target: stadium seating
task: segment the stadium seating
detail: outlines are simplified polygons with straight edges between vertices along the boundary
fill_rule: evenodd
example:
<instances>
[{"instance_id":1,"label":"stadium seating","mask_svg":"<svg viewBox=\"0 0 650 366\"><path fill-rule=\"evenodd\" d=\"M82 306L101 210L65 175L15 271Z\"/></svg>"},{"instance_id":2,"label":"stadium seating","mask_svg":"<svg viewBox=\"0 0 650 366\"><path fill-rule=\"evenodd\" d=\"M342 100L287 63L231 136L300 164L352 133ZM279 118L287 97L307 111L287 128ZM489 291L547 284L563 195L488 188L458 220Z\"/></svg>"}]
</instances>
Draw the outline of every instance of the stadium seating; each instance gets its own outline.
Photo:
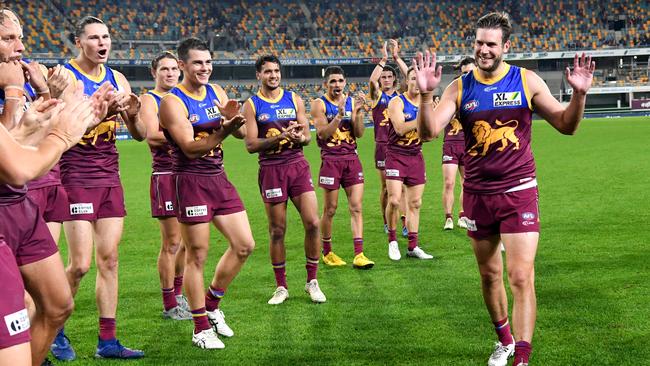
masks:
<instances>
[{"instance_id":1,"label":"stadium seating","mask_svg":"<svg viewBox=\"0 0 650 366\"><path fill-rule=\"evenodd\" d=\"M26 43L31 53L37 55L72 55L73 50L63 41L66 34L72 33L73 24L84 15L95 15L106 21L111 27L114 45L113 57L147 58L181 38L196 34L210 40L219 57L231 58L241 54L250 59L264 53L273 53L285 58L379 57L381 45L388 38L399 38L403 52L408 53L427 48L443 54L466 54L471 48L474 20L481 15L496 9L507 10L513 19L514 29L512 40L514 49L518 51L589 49L608 47L650 47L650 2L615 0L605 2L597 0L568 0L563 2L498 0L489 3L469 0L443 0L436 2L391 0L380 2L370 2L363 0L339 0L306 2L293 0L279 2L235 0L216 1L204 0L117 1L55 0L44 2L31 2L20 0L15 7L25 24Z\"/></svg>"}]
</instances>

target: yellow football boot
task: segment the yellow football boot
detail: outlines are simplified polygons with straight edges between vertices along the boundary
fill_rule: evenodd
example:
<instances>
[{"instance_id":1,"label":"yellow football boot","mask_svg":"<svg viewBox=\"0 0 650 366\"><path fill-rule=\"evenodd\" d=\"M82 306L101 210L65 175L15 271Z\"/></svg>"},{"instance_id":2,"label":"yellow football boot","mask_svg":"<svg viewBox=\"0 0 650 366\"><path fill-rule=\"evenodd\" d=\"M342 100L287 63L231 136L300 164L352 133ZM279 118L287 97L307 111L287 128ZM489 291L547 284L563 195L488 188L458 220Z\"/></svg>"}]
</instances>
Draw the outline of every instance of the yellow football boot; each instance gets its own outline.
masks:
<instances>
[{"instance_id":1,"label":"yellow football boot","mask_svg":"<svg viewBox=\"0 0 650 366\"><path fill-rule=\"evenodd\" d=\"M330 251L327 255L323 255L322 258L325 265L337 267L338 266L345 266L347 263L344 261L332 251Z\"/></svg>"},{"instance_id":2,"label":"yellow football boot","mask_svg":"<svg viewBox=\"0 0 650 366\"><path fill-rule=\"evenodd\" d=\"M354 268L363 269L371 269L374 265L375 263L367 258L363 253L360 253L354 257L353 262L353 266Z\"/></svg>"}]
</instances>

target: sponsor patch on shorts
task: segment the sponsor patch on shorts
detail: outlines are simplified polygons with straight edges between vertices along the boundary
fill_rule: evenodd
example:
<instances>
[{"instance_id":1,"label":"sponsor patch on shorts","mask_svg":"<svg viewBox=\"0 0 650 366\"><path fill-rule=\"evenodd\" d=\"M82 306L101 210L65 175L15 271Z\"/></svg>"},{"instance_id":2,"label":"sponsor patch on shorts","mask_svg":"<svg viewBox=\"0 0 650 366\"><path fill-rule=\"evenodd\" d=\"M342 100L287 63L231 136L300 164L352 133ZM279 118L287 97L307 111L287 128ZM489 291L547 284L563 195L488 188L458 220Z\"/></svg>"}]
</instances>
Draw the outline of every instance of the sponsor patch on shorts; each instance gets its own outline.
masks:
<instances>
[{"instance_id":1,"label":"sponsor patch on shorts","mask_svg":"<svg viewBox=\"0 0 650 366\"><path fill-rule=\"evenodd\" d=\"M30 323L28 313L26 309L23 309L19 311L5 316L4 319L9 335L13 336L28 330L30 327Z\"/></svg>"},{"instance_id":2,"label":"sponsor patch on shorts","mask_svg":"<svg viewBox=\"0 0 650 366\"><path fill-rule=\"evenodd\" d=\"M173 206L172 201L165 201L165 210L168 211L172 211L174 210Z\"/></svg>"},{"instance_id":3,"label":"sponsor patch on shorts","mask_svg":"<svg viewBox=\"0 0 650 366\"><path fill-rule=\"evenodd\" d=\"M400 176L399 171L400 170L394 169L386 169L385 171L385 175L388 177L398 177Z\"/></svg>"},{"instance_id":4,"label":"sponsor patch on shorts","mask_svg":"<svg viewBox=\"0 0 650 366\"><path fill-rule=\"evenodd\" d=\"M453 157L448 155L443 155L442 159L443 161L444 162L453 160Z\"/></svg>"},{"instance_id":5,"label":"sponsor patch on shorts","mask_svg":"<svg viewBox=\"0 0 650 366\"><path fill-rule=\"evenodd\" d=\"M465 222L467 226L467 230L470 231L477 231L477 228L475 220L471 220L467 218L466 217Z\"/></svg>"},{"instance_id":6,"label":"sponsor patch on shorts","mask_svg":"<svg viewBox=\"0 0 650 366\"><path fill-rule=\"evenodd\" d=\"M93 214L94 210L93 203L78 203L74 204L70 204L70 214L72 215L89 214Z\"/></svg>"},{"instance_id":7,"label":"sponsor patch on shorts","mask_svg":"<svg viewBox=\"0 0 650 366\"><path fill-rule=\"evenodd\" d=\"M380 160L376 161L377 168L378 167L385 167L385 160Z\"/></svg>"},{"instance_id":8,"label":"sponsor patch on shorts","mask_svg":"<svg viewBox=\"0 0 650 366\"><path fill-rule=\"evenodd\" d=\"M186 207L186 216L189 217L196 217L207 216L208 214L207 205L201 205L199 206L190 206Z\"/></svg>"},{"instance_id":9,"label":"sponsor patch on shorts","mask_svg":"<svg viewBox=\"0 0 650 366\"><path fill-rule=\"evenodd\" d=\"M319 178L319 182L320 184L329 185L333 185L335 180L334 177L330 177L320 176Z\"/></svg>"},{"instance_id":10,"label":"sponsor patch on shorts","mask_svg":"<svg viewBox=\"0 0 650 366\"><path fill-rule=\"evenodd\" d=\"M283 196L281 188L273 188L271 189L265 190L265 195L267 199L281 197Z\"/></svg>"}]
</instances>

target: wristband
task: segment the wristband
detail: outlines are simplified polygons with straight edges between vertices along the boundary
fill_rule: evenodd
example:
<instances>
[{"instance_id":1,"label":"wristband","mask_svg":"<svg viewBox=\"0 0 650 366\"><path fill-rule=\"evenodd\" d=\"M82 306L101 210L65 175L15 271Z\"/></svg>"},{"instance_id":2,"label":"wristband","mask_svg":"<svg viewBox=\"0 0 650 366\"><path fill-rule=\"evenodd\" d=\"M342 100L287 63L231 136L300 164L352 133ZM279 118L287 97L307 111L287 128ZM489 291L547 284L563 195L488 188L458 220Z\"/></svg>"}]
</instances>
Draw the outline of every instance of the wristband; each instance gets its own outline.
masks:
<instances>
[{"instance_id":1,"label":"wristband","mask_svg":"<svg viewBox=\"0 0 650 366\"><path fill-rule=\"evenodd\" d=\"M73 146L74 144L70 141L72 140L71 136L67 133L57 129L53 129L47 134L54 136L64 142L65 146L66 146L66 150Z\"/></svg>"},{"instance_id":2,"label":"wristband","mask_svg":"<svg viewBox=\"0 0 650 366\"><path fill-rule=\"evenodd\" d=\"M19 102L23 100L22 99L21 97L9 96L5 96L5 101L10 100L14 100Z\"/></svg>"},{"instance_id":3,"label":"wristband","mask_svg":"<svg viewBox=\"0 0 650 366\"><path fill-rule=\"evenodd\" d=\"M22 92L24 91L24 87L19 85L8 85L1 89L4 89L2 90L15 89L20 90Z\"/></svg>"}]
</instances>

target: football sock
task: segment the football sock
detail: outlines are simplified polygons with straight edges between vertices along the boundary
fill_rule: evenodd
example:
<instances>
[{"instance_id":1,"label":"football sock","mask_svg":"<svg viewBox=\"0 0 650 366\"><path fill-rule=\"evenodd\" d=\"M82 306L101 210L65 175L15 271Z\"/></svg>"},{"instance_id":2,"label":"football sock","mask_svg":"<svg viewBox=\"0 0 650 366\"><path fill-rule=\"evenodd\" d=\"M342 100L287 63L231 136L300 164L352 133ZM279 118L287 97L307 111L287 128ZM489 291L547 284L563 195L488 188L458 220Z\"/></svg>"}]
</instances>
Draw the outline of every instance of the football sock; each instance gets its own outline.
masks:
<instances>
[{"instance_id":1,"label":"football sock","mask_svg":"<svg viewBox=\"0 0 650 366\"><path fill-rule=\"evenodd\" d=\"M183 276L184 275L179 275L181 276L176 276L174 279L174 295L177 296L182 294Z\"/></svg>"},{"instance_id":2,"label":"football sock","mask_svg":"<svg viewBox=\"0 0 650 366\"><path fill-rule=\"evenodd\" d=\"M518 365L519 363L523 363L527 364L529 361L530 355L532 351L532 345L525 341L519 341L515 343L515 354L514 358L513 365Z\"/></svg>"},{"instance_id":3,"label":"football sock","mask_svg":"<svg viewBox=\"0 0 650 366\"><path fill-rule=\"evenodd\" d=\"M282 262L278 263L272 263L274 273L276 281L276 287L280 287L281 286L285 288L287 288L285 262Z\"/></svg>"},{"instance_id":4,"label":"football sock","mask_svg":"<svg viewBox=\"0 0 650 366\"><path fill-rule=\"evenodd\" d=\"M191 311L194 324L194 333L196 334L207 329L211 328L207 315L205 306L201 308L197 309Z\"/></svg>"},{"instance_id":5,"label":"football sock","mask_svg":"<svg viewBox=\"0 0 650 366\"><path fill-rule=\"evenodd\" d=\"M166 311L178 306L174 291L174 288L169 288L167 289L163 288L162 291L162 296L164 308Z\"/></svg>"},{"instance_id":6,"label":"football sock","mask_svg":"<svg viewBox=\"0 0 650 366\"><path fill-rule=\"evenodd\" d=\"M418 233L416 232L408 232L407 239L408 237L408 250L412 250L418 246Z\"/></svg>"},{"instance_id":7,"label":"football sock","mask_svg":"<svg viewBox=\"0 0 650 366\"><path fill-rule=\"evenodd\" d=\"M314 258L306 257L306 263L305 267L307 271L307 282L309 282L312 280L317 278L317 273L319 260L318 258Z\"/></svg>"},{"instance_id":8,"label":"football sock","mask_svg":"<svg viewBox=\"0 0 650 366\"><path fill-rule=\"evenodd\" d=\"M388 228L388 241L389 243L393 241L397 241L396 232L396 230Z\"/></svg>"},{"instance_id":9,"label":"football sock","mask_svg":"<svg viewBox=\"0 0 650 366\"><path fill-rule=\"evenodd\" d=\"M107 318L99 317L99 338L104 341L111 340L116 338L116 318Z\"/></svg>"},{"instance_id":10,"label":"football sock","mask_svg":"<svg viewBox=\"0 0 650 366\"><path fill-rule=\"evenodd\" d=\"M363 238L355 238L353 239L354 247L354 254L355 256L363 252Z\"/></svg>"},{"instance_id":11,"label":"football sock","mask_svg":"<svg viewBox=\"0 0 650 366\"><path fill-rule=\"evenodd\" d=\"M330 237L327 238L323 237L322 240L322 252L324 256L328 254L332 251L332 238Z\"/></svg>"},{"instance_id":12,"label":"football sock","mask_svg":"<svg viewBox=\"0 0 650 366\"><path fill-rule=\"evenodd\" d=\"M497 322L493 322L497 336L502 345L509 345L515 342L511 333L509 322L507 317Z\"/></svg>"},{"instance_id":13,"label":"football sock","mask_svg":"<svg viewBox=\"0 0 650 366\"><path fill-rule=\"evenodd\" d=\"M206 311L213 311L219 308L219 304L225 293L225 289L218 288L214 288L210 285L207 290L205 295Z\"/></svg>"}]
</instances>

